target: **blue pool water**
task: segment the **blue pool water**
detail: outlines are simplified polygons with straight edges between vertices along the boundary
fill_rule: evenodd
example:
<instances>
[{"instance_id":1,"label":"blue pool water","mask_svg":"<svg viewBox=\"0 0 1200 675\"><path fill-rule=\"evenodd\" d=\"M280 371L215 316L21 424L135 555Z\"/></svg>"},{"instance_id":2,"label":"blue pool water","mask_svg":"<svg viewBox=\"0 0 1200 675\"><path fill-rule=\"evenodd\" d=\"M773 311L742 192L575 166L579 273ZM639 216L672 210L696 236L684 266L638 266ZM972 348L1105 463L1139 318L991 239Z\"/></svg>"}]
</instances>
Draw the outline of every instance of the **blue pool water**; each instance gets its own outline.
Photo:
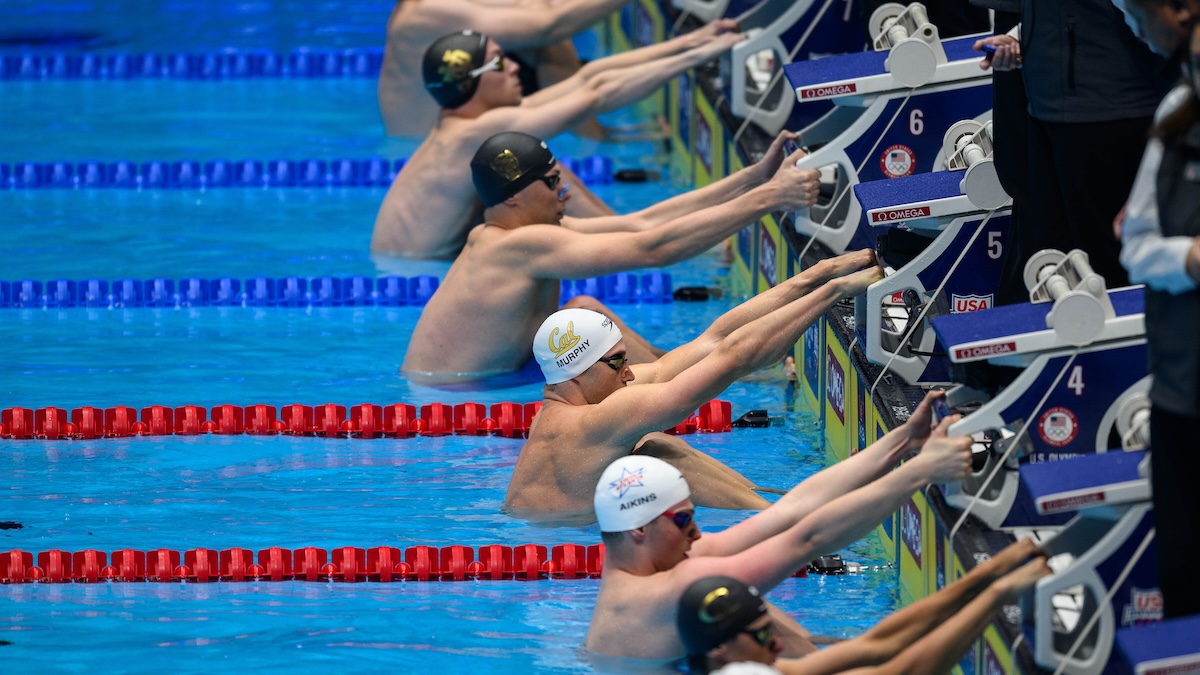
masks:
<instances>
[{"instance_id":1,"label":"blue pool water","mask_svg":"<svg viewBox=\"0 0 1200 675\"><path fill-rule=\"evenodd\" d=\"M397 440L199 436L49 442L0 440L0 521L19 521L24 528L0 530L0 550L303 547L597 543L595 527L543 527L508 517L499 508L521 441L494 437L456 437ZM0 649L5 672L198 670L229 665L256 671L328 668L357 671L379 666L405 671L469 666L483 672L590 672L596 669L580 652L598 581L359 584L316 583L0 585ZM396 374L419 308L0 309L0 408L252 404L527 402L541 398L535 384L467 395L411 386ZM367 244L382 188L153 191L0 190L0 279L405 275L442 273L447 265L371 257ZM0 82L7 123L0 125L0 162L41 161L404 157L414 141L384 139L376 117L373 83L365 80L250 82ZM378 47L390 2L153 3L123 8L100 2L29 3L0 0L0 49L32 34L45 38L30 49L132 52L223 48ZM760 407L778 418L772 428L688 437L692 443L766 486L788 488L825 464L818 419L789 409L780 373L769 373L725 391L736 414ZM895 573L884 569L854 577L791 579L769 596L815 632L848 638L872 624L896 602ZM667 348L694 337L732 303L732 299L703 303L621 307L622 316ZM552 143L560 156L606 154L625 166L663 166L666 160L658 143L599 144L568 137ZM646 206L681 186L653 183L598 187L597 191L623 212ZM677 285L720 285L726 259L719 250L669 269ZM743 514L702 509L697 519L710 531L735 523ZM881 560L866 541L843 555L869 565Z\"/></svg>"}]
</instances>

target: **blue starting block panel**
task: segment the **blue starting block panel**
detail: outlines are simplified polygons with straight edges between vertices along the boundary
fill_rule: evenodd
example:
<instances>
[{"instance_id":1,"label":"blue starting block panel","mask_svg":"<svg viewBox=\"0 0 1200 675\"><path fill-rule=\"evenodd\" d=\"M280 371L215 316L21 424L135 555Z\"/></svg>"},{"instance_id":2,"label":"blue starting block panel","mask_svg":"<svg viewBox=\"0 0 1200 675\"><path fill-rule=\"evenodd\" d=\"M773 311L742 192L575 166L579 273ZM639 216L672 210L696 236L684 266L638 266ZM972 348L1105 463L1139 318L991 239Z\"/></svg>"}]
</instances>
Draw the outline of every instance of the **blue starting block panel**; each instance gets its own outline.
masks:
<instances>
[{"instance_id":1,"label":"blue starting block panel","mask_svg":"<svg viewBox=\"0 0 1200 675\"><path fill-rule=\"evenodd\" d=\"M1020 470L1021 480L1028 489L1039 514L1046 515L1067 512L1089 507L1149 501L1151 493L1148 479L1139 475L1138 468L1147 455L1147 451L1127 452L1117 451L1088 455L1056 462L1021 465Z\"/></svg>"},{"instance_id":2,"label":"blue starting block panel","mask_svg":"<svg viewBox=\"0 0 1200 675\"><path fill-rule=\"evenodd\" d=\"M962 192L961 183L965 174L960 171L937 171L857 184L853 189L868 223L873 226L893 225L899 223L927 218L954 217L981 212Z\"/></svg>"},{"instance_id":3,"label":"blue starting block panel","mask_svg":"<svg viewBox=\"0 0 1200 675\"><path fill-rule=\"evenodd\" d=\"M1033 352L1040 352L1070 347L1058 340L1053 329L1047 327L1046 319L1054 304L1049 302L1008 305L982 311L938 316L932 320L934 331L949 351L952 362L960 363ZM1107 291L1116 316L1107 325L1096 342L1144 335L1144 287L1136 286Z\"/></svg>"},{"instance_id":4,"label":"blue starting block panel","mask_svg":"<svg viewBox=\"0 0 1200 675\"><path fill-rule=\"evenodd\" d=\"M1167 620L1157 624L1121 629L1116 633L1116 643L1134 675L1175 675L1200 674L1200 615Z\"/></svg>"},{"instance_id":5,"label":"blue starting block panel","mask_svg":"<svg viewBox=\"0 0 1200 675\"><path fill-rule=\"evenodd\" d=\"M909 89L895 81L887 70L885 63L889 53L870 51L855 54L839 55L784 65L784 73L795 89L798 100L802 102L881 93ZM947 63L939 65L931 85L980 78L990 78L990 71L980 69L978 65L984 54L972 50L974 42L991 34L983 34L954 38L941 41L947 57Z\"/></svg>"}]
</instances>

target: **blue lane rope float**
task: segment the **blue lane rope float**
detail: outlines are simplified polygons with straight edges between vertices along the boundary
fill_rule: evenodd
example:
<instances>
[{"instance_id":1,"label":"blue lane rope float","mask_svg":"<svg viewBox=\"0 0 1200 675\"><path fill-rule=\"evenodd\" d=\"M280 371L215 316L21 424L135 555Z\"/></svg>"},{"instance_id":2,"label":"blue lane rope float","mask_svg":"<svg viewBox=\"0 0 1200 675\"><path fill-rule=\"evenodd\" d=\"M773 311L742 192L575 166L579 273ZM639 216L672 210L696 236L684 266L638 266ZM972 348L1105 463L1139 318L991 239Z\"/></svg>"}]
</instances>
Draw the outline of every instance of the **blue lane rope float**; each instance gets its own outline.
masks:
<instances>
[{"instance_id":1,"label":"blue lane rope float","mask_svg":"<svg viewBox=\"0 0 1200 675\"><path fill-rule=\"evenodd\" d=\"M264 50L241 50L229 48L206 53L58 53L46 54L24 53L0 55L0 80L102 80L157 79L208 80L280 78L308 79L317 78L377 78L383 59L383 49L348 49L336 50L299 47L287 53Z\"/></svg>"},{"instance_id":2,"label":"blue lane rope float","mask_svg":"<svg viewBox=\"0 0 1200 675\"><path fill-rule=\"evenodd\" d=\"M257 277L244 280L228 277L213 279L193 277L176 280L163 278L106 280L102 279L40 281L34 280L0 281L0 308L39 309L87 307L112 309L145 307L172 308L215 306L270 307L351 306L424 306L439 286L439 279L431 274L411 277L385 276L376 278L364 276L336 277ZM563 302L581 294L590 295L608 304L664 304L673 300L671 275L663 272L648 272L643 274L623 273L579 280L562 280L560 289Z\"/></svg>"},{"instance_id":3,"label":"blue lane rope float","mask_svg":"<svg viewBox=\"0 0 1200 675\"><path fill-rule=\"evenodd\" d=\"M215 160L204 162L190 160L133 162L129 161L33 162L0 163L0 189L191 189L291 187L389 187L408 159L390 160L376 157L367 159L303 160ZM613 159L605 156L588 156L581 158L561 158L560 162L572 170L588 185L610 184L614 181Z\"/></svg>"}]
</instances>

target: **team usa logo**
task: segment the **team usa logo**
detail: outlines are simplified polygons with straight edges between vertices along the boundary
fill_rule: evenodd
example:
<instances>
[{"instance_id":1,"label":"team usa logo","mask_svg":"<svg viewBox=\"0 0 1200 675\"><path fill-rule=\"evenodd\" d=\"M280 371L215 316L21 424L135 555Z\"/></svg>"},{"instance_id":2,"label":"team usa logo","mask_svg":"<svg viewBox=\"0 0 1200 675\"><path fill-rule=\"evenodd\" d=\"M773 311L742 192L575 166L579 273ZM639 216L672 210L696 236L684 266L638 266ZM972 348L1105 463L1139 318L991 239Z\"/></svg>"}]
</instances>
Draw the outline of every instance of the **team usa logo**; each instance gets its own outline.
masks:
<instances>
[{"instance_id":1,"label":"team usa logo","mask_svg":"<svg viewBox=\"0 0 1200 675\"><path fill-rule=\"evenodd\" d=\"M892 178L904 177L912 174L915 168L915 156L911 148L901 144L891 146L885 150L881 158L881 167L885 177Z\"/></svg>"},{"instance_id":2,"label":"team usa logo","mask_svg":"<svg viewBox=\"0 0 1200 675\"><path fill-rule=\"evenodd\" d=\"M983 295L966 295L952 294L952 300L951 313L963 313L989 309L994 306L994 298L993 294Z\"/></svg>"},{"instance_id":3,"label":"team usa logo","mask_svg":"<svg viewBox=\"0 0 1200 675\"><path fill-rule=\"evenodd\" d=\"M639 468L632 471L622 467L622 474L617 480L610 483L610 489L618 499L623 498L629 490L635 487L643 487L644 468Z\"/></svg>"},{"instance_id":4,"label":"team usa logo","mask_svg":"<svg viewBox=\"0 0 1200 675\"><path fill-rule=\"evenodd\" d=\"M1052 447L1062 447L1068 445L1076 438L1079 427L1078 420L1073 412L1061 406L1057 406L1046 411L1041 417L1038 424L1039 433L1043 441Z\"/></svg>"},{"instance_id":5,"label":"team usa logo","mask_svg":"<svg viewBox=\"0 0 1200 675\"><path fill-rule=\"evenodd\" d=\"M1122 614L1122 625L1124 626L1162 621L1164 615L1163 610L1163 599L1160 588L1142 589L1131 586L1131 593L1130 602L1124 606Z\"/></svg>"}]
</instances>

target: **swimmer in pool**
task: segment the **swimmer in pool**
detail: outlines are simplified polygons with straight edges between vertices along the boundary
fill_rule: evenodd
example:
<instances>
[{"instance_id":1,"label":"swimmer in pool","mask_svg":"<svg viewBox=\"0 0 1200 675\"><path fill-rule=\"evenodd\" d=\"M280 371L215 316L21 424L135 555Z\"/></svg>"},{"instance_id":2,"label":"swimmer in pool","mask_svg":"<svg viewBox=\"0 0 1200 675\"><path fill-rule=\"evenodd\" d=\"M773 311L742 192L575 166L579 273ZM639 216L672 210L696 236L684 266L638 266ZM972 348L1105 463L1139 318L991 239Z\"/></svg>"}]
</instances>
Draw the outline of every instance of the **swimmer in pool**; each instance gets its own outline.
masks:
<instances>
[{"instance_id":1,"label":"swimmer in pool","mask_svg":"<svg viewBox=\"0 0 1200 675\"><path fill-rule=\"evenodd\" d=\"M546 379L542 409L534 419L510 480L504 505L517 516L543 518L589 511L596 479L611 461L631 453L665 458L683 472L692 486L696 505L731 509L763 509L770 505L756 492L755 484L681 439L661 432L683 422L698 406L720 394L733 380L779 362L803 332L837 301L858 295L883 276L870 249L822 261L788 280L726 312L694 340L647 364L628 363L628 344L618 326L601 314L584 309L563 309L545 320L534 339L533 350ZM853 463L864 471L853 476L855 481L867 481L896 461L896 454L928 435L928 419L922 407L911 421L863 452L880 459L880 464Z\"/></svg>"},{"instance_id":2,"label":"swimmer in pool","mask_svg":"<svg viewBox=\"0 0 1200 675\"><path fill-rule=\"evenodd\" d=\"M590 218L564 217L565 207L572 196L561 168L543 142L523 133L509 132L494 135L479 147L470 164L475 186L486 207L485 224L472 229L465 246L421 314L412 334L401 372L412 382L428 385L451 385L517 371L530 360L534 332L560 304L560 280L592 277L634 269L671 264L698 255L768 212L810 206L819 190L819 173L794 166L801 153L785 158L784 143L796 136L788 131L778 137L760 161L712 185L672 198L631 215ZM612 318L624 336L630 362L636 364L652 361L662 354L634 332L594 298L579 295L566 306L590 308Z\"/></svg>"},{"instance_id":3,"label":"swimmer in pool","mask_svg":"<svg viewBox=\"0 0 1200 675\"><path fill-rule=\"evenodd\" d=\"M440 119L394 180L378 212L371 243L371 252L421 258L454 258L462 248L471 227L483 222L480 203L472 184L468 161L486 139L502 131L518 131L549 139L597 113L618 109L648 96L677 74L719 56L744 38L734 30L734 22L721 19L691 33L657 44L593 61L566 80L522 98L516 63L504 58L501 47L487 36L467 31L441 37L425 52L423 73L426 89L441 106ZM560 166L562 179L574 187L571 216L600 216L614 213L608 206L582 186L578 178Z\"/></svg>"},{"instance_id":4,"label":"swimmer in pool","mask_svg":"<svg viewBox=\"0 0 1200 675\"><path fill-rule=\"evenodd\" d=\"M585 644L588 651L606 655L650 659L677 659L687 651L674 625L681 596L694 581L714 575L731 576L767 592L817 556L839 550L865 536L928 483L962 480L971 469L971 437L947 437L946 430L959 416L948 416L935 428L932 424L930 394L913 415L922 420L921 438L913 438L908 422L870 447L806 479L768 508L723 531L702 536L694 516L696 504L691 485L675 467L654 457L624 456L606 466L594 485L593 504L606 549L602 578ZM816 651L809 633L779 609L767 605L783 656L802 656ZM916 446L920 452L897 468L892 468Z\"/></svg>"},{"instance_id":5,"label":"swimmer in pool","mask_svg":"<svg viewBox=\"0 0 1200 675\"><path fill-rule=\"evenodd\" d=\"M532 73L538 88L552 85L574 74L582 67L571 38L626 4L630 0L537 0L533 2L513 0L400 0L394 7L387 24L387 42L378 82L378 106L389 136L425 136L438 121L438 106L425 92L419 66L430 36L442 35L466 26L487 28L489 34L528 65L521 73ZM574 129L586 137L598 137L604 133L593 117Z\"/></svg>"},{"instance_id":6,"label":"swimmer in pool","mask_svg":"<svg viewBox=\"0 0 1200 675\"><path fill-rule=\"evenodd\" d=\"M731 576L707 576L688 585L680 600L675 622L688 655L688 672L696 675L719 674L833 675L840 672L867 675L939 675L950 671L1005 604L1014 602L1051 571L1044 556L1030 538L1012 544L939 591L889 615L864 634L801 658L777 658L781 646L774 636L774 625L766 604L755 587Z\"/></svg>"}]
</instances>

